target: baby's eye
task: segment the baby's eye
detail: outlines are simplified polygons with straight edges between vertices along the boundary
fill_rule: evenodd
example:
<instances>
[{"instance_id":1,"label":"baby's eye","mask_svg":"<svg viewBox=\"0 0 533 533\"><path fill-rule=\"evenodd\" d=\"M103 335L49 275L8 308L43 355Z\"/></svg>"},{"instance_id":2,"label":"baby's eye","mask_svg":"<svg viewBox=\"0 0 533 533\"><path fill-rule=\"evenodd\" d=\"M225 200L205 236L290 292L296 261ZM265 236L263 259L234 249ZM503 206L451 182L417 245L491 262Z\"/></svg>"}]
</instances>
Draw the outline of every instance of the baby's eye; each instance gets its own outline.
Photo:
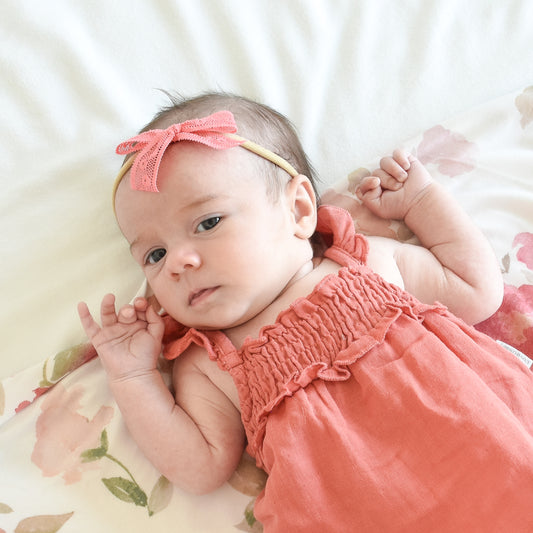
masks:
<instances>
[{"instance_id":1,"label":"baby's eye","mask_svg":"<svg viewBox=\"0 0 533 533\"><path fill-rule=\"evenodd\" d=\"M166 254L166 250L162 248L153 251L149 253L146 259L146 263L151 264L155 264L159 262Z\"/></svg>"},{"instance_id":2,"label":"baby's eye","mask_svg":"<svg viewBox=\"0 0 533 533\"><path fill-rule=\"evenodd\" d=\"M208 218L200 223L197 227L197 232L201 232L208 231L214 228L220 222L221 218L222 217L216 216Z\"/></svg>"}]
</instances>

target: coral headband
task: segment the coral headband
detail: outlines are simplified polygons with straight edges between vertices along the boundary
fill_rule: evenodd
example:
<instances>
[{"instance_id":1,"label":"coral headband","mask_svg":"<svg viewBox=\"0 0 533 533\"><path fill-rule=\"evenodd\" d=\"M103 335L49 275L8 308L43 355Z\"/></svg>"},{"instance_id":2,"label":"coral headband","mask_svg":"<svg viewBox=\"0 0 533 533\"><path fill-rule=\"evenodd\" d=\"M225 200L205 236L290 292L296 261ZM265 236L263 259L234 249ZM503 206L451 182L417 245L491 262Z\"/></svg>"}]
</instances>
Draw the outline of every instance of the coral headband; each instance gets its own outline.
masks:
<instances>
[{"instance_id":1,"label":"coral headband","mask_svg":"<svg viewBox=\"0 0 533 533\"><path fill-rule=\"evenodd\" d=\"M228 111L220 111L203 118L190 120L172 125L165 130L157 129L146 131L118 145L115 153L124 155L133 153L137 154L127 159L116 178L113 190L113 205L118 185L131 166L130 184L132 188L136 190L151 192L158 192L157 183L157 175L161 161L166 149L171 143L181 141L191 141L200 143L216 149L225 149L240 146L272 162L284 170L293 177L299 174L287 161L271 151L235 134L237 129L233 114Z\"/></svg>"}]
</instances>

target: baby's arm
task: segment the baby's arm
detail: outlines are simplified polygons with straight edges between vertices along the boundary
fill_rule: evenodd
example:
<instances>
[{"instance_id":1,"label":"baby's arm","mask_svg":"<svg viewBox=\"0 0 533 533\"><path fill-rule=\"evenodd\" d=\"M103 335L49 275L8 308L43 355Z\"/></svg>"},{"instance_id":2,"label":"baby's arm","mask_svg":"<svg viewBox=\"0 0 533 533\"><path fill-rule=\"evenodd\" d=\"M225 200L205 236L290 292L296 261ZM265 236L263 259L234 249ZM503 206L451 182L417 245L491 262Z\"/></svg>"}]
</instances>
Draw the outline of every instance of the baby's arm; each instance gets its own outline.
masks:
<instances>
[{"instance_id":1,"label":"baby's arm","mask_svg":"<svg viewBox=\"0 0 533 533\"><path fill-rule=\"evenodd\" d=\"M372 241L381 251L393 255L403 278L405 288L423 302L432 303L437 300L448 306L452 312L469 323L476 323L493 314L501 303L503 287L500 271L492 249L483 235L449 193L432 179L429 173L417 159L408 153L398 150L391 157L383 158L379 169L361 182L357 194L366 206L379 217L403 220L419 239L424 247L394 242L387 239Z\"/></svg>"},{"instance_id":2,"label":"baby's arm","mask_svg":"<svg viewBox=\"0 0 533 533\"><path fill-rule=\"evenodd\" d=\"M242 454L244 443L244 435L239 412L227 396L199 371L191 365L181 365L183 372L182 381L187 378L187 391L194 395L184 408L180 406L167 387L157 367L164 327L162 320L144 298L137 299L132 306L125 306L116 314L113 295L108 295L102 300L101 313L101 328L94 320L85 304L80 304L78 309L82 325L98 353L108 377L110 388L133 438L141 450L157 469L173 483L193 493L204 493L213 490L223 483L233 472ZM183 398L183 389L175 394Z\"/></svg>"}]
</instances>

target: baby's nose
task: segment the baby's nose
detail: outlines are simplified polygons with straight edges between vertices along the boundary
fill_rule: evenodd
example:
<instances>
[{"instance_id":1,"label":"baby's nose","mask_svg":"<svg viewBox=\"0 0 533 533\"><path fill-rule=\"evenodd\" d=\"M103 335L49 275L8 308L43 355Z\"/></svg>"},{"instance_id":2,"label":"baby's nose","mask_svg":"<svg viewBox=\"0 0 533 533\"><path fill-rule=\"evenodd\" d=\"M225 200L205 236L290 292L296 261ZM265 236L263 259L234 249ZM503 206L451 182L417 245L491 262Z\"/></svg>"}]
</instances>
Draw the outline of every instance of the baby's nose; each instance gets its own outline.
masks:
<instances>
[{"instance_id":1,"label":"baby's nose","mask_svg":"<svg viewBox=\"0 0 533 533\"><path fill-rule=\"evenodd\" d=\"M166 265L171 274L180 274L189 269L198 269L201 265L201 258L197 251L191 248L180 247L167 251L168 256L166 259Z\"/></svg>"}]
</instances>

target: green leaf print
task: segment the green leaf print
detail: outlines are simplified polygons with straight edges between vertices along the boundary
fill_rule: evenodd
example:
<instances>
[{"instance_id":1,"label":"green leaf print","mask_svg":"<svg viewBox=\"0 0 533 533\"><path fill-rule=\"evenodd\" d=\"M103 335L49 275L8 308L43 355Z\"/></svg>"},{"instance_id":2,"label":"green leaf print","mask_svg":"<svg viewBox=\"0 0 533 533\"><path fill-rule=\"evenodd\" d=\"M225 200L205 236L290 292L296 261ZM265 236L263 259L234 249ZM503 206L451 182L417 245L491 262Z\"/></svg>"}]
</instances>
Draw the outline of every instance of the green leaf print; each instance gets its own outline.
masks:
<instances>
[{"instance_id":1,"label":"green leaf print","mask_svg":"<svg viewBox=\"0 0 533 533\"><path fill-rule=\"evenodd\" d=\"M249 533L263 533L263 527L261 523L255 518L254 512L254 508L256 499L255 498L249 502L249 503L246 507L244 513L244 518L241 523L235 525L235 529Z\"/></svg>"},{"instance_id":2,"label":"green leaf print","mask_svg":"<svg viewBox=\"0 0 533 533\"><path fill-rule=\"evenodd\" d=\"M128 468L119 460L109 453L109 442L106 429L101 432L99 447L86 450L81 453L82 462L92 462L105 458L113 462L124 471L128 475L130 479L118 476L109 478L103 478L102 481L108 490L117 498L127 503L132 503L138 506L146 507L149 515L151 516L167 507L172 495L173 488L169 481L162 475L153 487L149 501L146 493L137 482Z\"/></svg>"},{"instance_id":3,"label":"green leaf print","mask_svg":"<svg viewBox=\"0 0 533 533\"><path fill-rule=\"evenodd\" d=\"M254 508L255 500L249 504L245 510L244 515L245 515L245 519L248 525L252 526L256 523L256 519L254 513Z\"/></svg>"},{"instance_id":4,"label":"green leaf print","mask_svg":"<svg viewBox=\"0 0 533 533\"><path fill-rule=\"evenodd\" d=\"M19 522L13 533L56 533L73 514L73 512L61 515L42 515L27 518Z\"/></svg>"},{"instance_id":5,"label":"green leaf print","mask_svg":"<svg viewBox=\"0 0 533 533\"><path fill-rule=\"evenodd\" d=\"M68 348L56 354L53 358L46 361L43 366L43 378L39 385L42 387L50 387L70 372L80 366L85 361L88 359L88 354L92 347L87 343L82 343ZM53 368L50 376L48 376L48 367L49 361L53 361Z\"/></svg>"},{"instance_id":6,"label":"green leaf print","mask_svg":"<svg viewBox=\"0 0 533 533\"><path fill-rule=\"evenodd\" d=\"M147 507L147 497L144 491L135 483L127 479L120 477L114 477L112 478L105 478L101 480L112 494L124 502L133 503L138 506Z\"/></svg>"},{"instance_id":7,"label":"green leaf print","mask_svg":"<svg viewBox=\"0 0 533 533\"><path fill-rule=\"evenodd\" d=\"M173 486L168 479L161 475L153 488L148 503L148 511L150 516L161 511L167 507L171 499L173 491Z\"/></svg>"},{"instance_id":8,"label":"green leaf print","mask_svg":"<svg viewBox=\"0 0 533 533\"><path fill-rule=\"evenodd\" d=\"M83 464L84 463L86 463L95 461L100 459L106 456L106 450L102 448L93 448L95 449L91 449L84 451L81 455Z\"/></svg>"},{"instance_id":9,"label":"green leaf print","mask_svg":"<svg viewBox=\"0 0 533 533\"><path fill-rule=\"evenodd\" d=\"M100 439L101 447L85 450L87 451L82 452L81 456L84 463L95 461L107 456L108 448L108 441L107 432L105 428L101 434Z\"/></svg>"}]
</instances>

